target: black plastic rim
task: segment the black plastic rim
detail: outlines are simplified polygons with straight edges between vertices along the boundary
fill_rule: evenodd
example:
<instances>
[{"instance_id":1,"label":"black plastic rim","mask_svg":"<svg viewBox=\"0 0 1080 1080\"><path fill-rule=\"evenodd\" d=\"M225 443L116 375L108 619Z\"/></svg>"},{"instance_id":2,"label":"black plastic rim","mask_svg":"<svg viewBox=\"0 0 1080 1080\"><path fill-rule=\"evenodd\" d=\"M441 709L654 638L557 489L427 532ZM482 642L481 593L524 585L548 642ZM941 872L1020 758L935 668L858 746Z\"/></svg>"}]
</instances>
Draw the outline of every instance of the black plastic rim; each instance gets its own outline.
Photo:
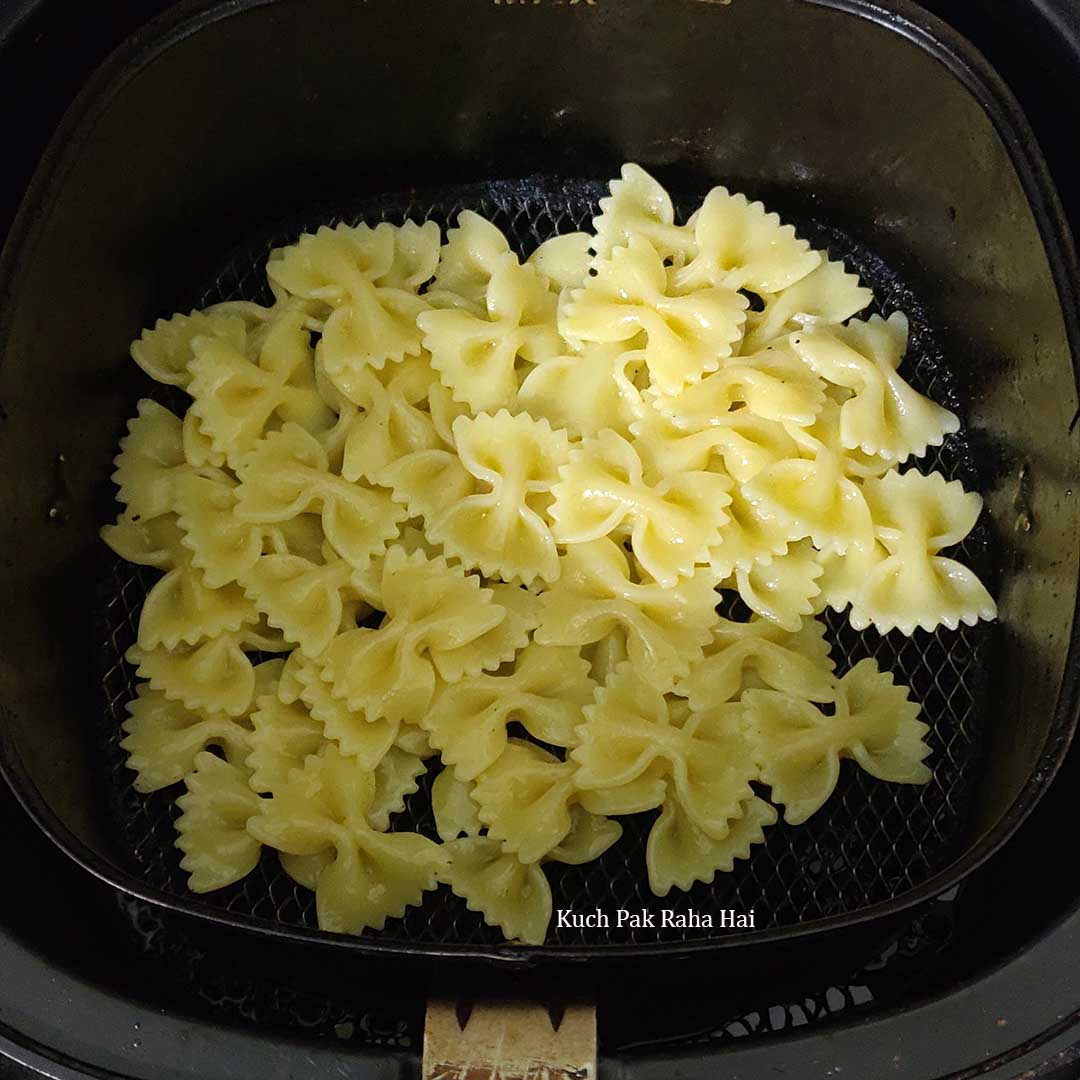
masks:
<instances>
[{"instance_id":1,"label":"black plastic rim","mask_svg":"<svg viewBox=\"0 0 1080 1080\"><path fill-rule=\"evenodd\" d=\"M651 958L676 959L734 947L766 945L859 925L907 910L948 890L980 866L1013 835L1051 783L1073 738L1080 709L1080 596L1074 612L1064 673L1049 737L1030 778L1006 815L952 864L902 896L852 912L787 927L704 941L595 947L422 945L360 937L350 938L319 931L276 924L214 908L193 898L182 900L148 885L99 857L64 825L42 798L23 766L9 732L0 728L0 771L22 805L47 836L80 866L114 888L171 911L272 938L369 956L471 961L530 966ZM972 44L946 24L908 0L796 0L867 20L902 36L937 60L970 92L986 114L1006 148L1032 210L1055 283L1073 361L1074 379L1080 391L1080 271L1076 250L1050 173L1022 109L998 74ZM8 309L17 269L36 240L38 226L75 156L113 95L146 63L207 25L278 0L234 0L227 4L204 0L188 0L149 22L118 48L92 76L65 115L43 155L0 256L0 344L8 339Z\"/></svg>"}]
</instances>

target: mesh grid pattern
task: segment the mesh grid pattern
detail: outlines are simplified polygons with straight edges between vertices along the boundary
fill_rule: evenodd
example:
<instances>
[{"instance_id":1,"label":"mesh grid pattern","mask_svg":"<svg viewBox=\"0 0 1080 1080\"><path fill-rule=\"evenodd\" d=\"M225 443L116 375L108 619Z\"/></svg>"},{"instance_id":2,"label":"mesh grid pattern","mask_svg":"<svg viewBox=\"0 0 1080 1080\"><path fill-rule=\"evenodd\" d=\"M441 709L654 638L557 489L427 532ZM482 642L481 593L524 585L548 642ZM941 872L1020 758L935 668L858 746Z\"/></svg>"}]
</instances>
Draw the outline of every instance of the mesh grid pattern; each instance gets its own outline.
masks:
<instances>
[{"instance_id":1,"label":"mesh grid pattern","mask_svg":"<svg viewBox=\"0 0 1080 1080\"><path fill-rule=\"evenodd\" d=\"M624 838L598 861L582 867L548 866L555 908L693 911L712 915L715 928L723 910L755 911L757 927L786 927L895 898L924 881L955 857L965 830L980 762L981 725L986 721L983 656L992 626L903 636L851 631L844 617L829 613L826 622L840 673L869 655L911 688L931 729L933 780L924 787L883 784L845 761L835 794L822 810L801 826L775 825L750 859L708 884L658 900L648 890L644 866L645 839L656 812L623 819ZM262 270L268 250L323 222L431 219L444 226L463 208L474 209L496 222L523 256L554 234L587 227L605 188L595 183L527 181L492 183L448 191L369 199L349 212L318 210L256 237L226 258L195 303L200 306L226 299L271 300ZM136 872L148 883L181 898L189 897L174 842L176 788L145 796L135 793L120 745L126 704L135 697L135 676L122 657L134 640L141 605L156 573L115 559L106 564L99 606L103 698L101 736L107 800L114 829ZM904 373L915 387L963 414L959 383L942 359L941 349L917 299L893 271L855 239L822 222L795 219L801 234L855 271L875 290L878 312L906 311L913 331ZM265 851L257 868L242 882L202 899L211 905L263 919L315 928L314 896L283 873L273 852ZM443 886L401 919L388 921L380 936L416 944L497 945L503 938ZM731 931L661 928L658 913L656 929L551 927L547 945L579 946L696 940ZM917 465L978 488L971 447L962 431ZM391 827L435 836L429 797L433 769ZM988 531L982 522L957 553L993 588L993 570ZM185 395L156 385L147 392L179 412L186 406Z\"/></svg>"}]
</instances>

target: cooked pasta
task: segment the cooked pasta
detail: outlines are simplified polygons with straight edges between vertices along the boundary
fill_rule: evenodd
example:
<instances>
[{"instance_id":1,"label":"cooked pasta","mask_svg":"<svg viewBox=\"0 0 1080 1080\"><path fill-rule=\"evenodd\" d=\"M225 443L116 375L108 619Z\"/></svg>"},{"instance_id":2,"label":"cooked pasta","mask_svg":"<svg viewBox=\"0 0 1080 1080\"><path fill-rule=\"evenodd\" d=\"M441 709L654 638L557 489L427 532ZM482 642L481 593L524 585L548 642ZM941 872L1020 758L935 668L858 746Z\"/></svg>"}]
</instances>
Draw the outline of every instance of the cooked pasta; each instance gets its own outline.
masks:
<instances>
[{"instance_id":1,"label":"cooked pasta","mask_svg":"<svg viewBox=\"0 0 1080 1080\"><path fill-rule=\"evenodd\" d=\"M798 825L829 800L845 758L883 782L926 784L929 729L907 690L869 659L838 671L817 613L848 610L852 627L907 634L995 618L995 603L976 576L947 552L969 535L983 507L979 496L909 464L958 430L958 417L916 391L901 372L909 333L904 314L864 315L874 296L856 276L747 197L717 186L685 222L662 186L639 166L626 165L601 203L591 232L552 237L531 253L515 251L495 224L464 210L444 237L435 222L324 227L269 255L270 308L237 300L159 321L131 346L145 374L190 397L183 416L144 398L121 441L113 475L122 512L101 536L120 557L162 572L146 596L128 658L140 679L121 742L140 793L180 786L177 847L192 890L205 893L238 882L265 856L313 893L320 927L345 934L379 929L442 883L513 942L543 943L554 908L545 865L589 863L621 839L620 815L652 813L643 865L656 896L706 883L749 857L779 816ZM427 772L437 841L399 827ZM750 618L721 617L723 597L738 597Z\"/></svg>"}]
</instances>

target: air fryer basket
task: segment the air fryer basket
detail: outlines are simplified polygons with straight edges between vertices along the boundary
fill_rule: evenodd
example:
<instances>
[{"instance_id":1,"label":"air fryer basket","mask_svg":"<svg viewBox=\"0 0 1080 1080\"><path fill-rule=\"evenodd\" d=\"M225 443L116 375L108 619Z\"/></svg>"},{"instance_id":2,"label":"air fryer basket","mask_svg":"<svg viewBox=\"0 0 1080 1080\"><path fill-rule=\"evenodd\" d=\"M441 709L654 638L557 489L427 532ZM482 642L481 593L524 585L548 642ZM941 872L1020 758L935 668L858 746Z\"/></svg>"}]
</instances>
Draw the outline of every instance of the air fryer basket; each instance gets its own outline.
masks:
<instances>
[{"instance_id":1,"label":"air fryer basket","mask_svg":"<svg viewBox=\"0 0 1080 1080\"><path fill-rule=\"evenodd\" d=\"M911 685L933 727L935 779L925 789L890 787L847 769L829 806L801 828L775 827L766 845L733 874L662 904L708 912L755 908L759 933L554 931L536 957L643 954L769 940L884 914L946 889L1006 839L1050 778L1073 730L1075 689L1065 682L1076 592L1078 528L1069 427L1077 399L1067 328L1073 329L1071 251L1036 150L993 75L899 19L868 19L869 4L763 1L729 8L686 0L660 14L649 3L541 4L508 9L471 0L398 6L385 0L276 0L158 21L89 87L46 158L5 258L4 361L0 374L6 485L0 509L14 526L0 575L4 770L52 837L98 875L146 899L227 922L306 939L315 934L312 899L283 876L270 852L247 881L206 900L187 896L173 847L171 792L136 796L117 745L132 675L122 662L150 577L103 554L94 530L109 515L108 462L143 384L125 357L127 340L157 315L197 302L258 296L267 249L335 215L366 220L432 217L444 224L466 205L492 215L524 252L549 235L586 225L602 186L622 158L642 161L691 199L717 181L765 200L872 284L884 313L901 308L913 318L909 379L962 414L966 429L923 463L984 492L990 512L962 554L997 589L1001 625L906 638L853 633L837 618L829 629L842 668L869 654ZM350 950L497 957L521 956L445 890L377 936L335 941ZM643 888L645 816L597 867L561 868L553 880L558 908L659 906ZM423 790L412 799L398 827L432 828Z\"/></svg>"},{"instance_id":2,"label":"air fryer basket","mask_svg":"<svg viewBox=\"0 0 1080 1080\"><path fill-rule=\"evenodd\" d=\"M655 812L626 819L624 838L597 862L551 869L556 909L664 909L708 914L718 927L723 910L754 911L758 927L779 928L893 899L921 883L955 857L963 842L979 768L987 711L984 659L994 627L986 625L906 636L851 631L845 616L829 613L830 642L841 673L868 654L914 691L932 728L934 779L926 787L882 784L848 764L832 801L804 826L779 825L767 831L767 841L732 873L660 900L650 894L644 872L645 841ZM101 759L113 828L144 879L181 898L188 895L175 840L176 788L145 796L135 792L120 744L126 705L136 694L132 667L122 659L135 638L141 602L156 573L109 558L97 601L102 624L96 635L105 701ZM601 183L531 179L365 199L343 217L347 220L434 220L445 227L462 208L474 209L497 221L523 256L551 235L587 227L607 186ZM801 221L799 233L857 272L875 290L881 315L903 309L913 322L906 374L917 387L962 412L965 406L916 295L865 247L826 224ZM316 928L314 894L294 884L268 849L256 871L237 885L211 895L208 902L231 911ZM417 943L494 945L503 937L445 887L399 920L391 920L379 936ZM233 298L272 303L263 268L270 249L294 240L302 225L295 219L234 251L206 291L191 299L198 307ZM707 939L715 933L704 928L665 929L655 928L550 928L549 944L580 946ZM980 479L971 445L963 431L918 463L978 489ZM430 808L431 771L393 827L419 830L437 840ZM993 585L992 542L985 523L960 547L960 557ZM186 394L147 381L145 391L181 413L187 406ZM339 220L339 215L324 207L304 216L303 228Z\"/></svg>"}]
</instances>

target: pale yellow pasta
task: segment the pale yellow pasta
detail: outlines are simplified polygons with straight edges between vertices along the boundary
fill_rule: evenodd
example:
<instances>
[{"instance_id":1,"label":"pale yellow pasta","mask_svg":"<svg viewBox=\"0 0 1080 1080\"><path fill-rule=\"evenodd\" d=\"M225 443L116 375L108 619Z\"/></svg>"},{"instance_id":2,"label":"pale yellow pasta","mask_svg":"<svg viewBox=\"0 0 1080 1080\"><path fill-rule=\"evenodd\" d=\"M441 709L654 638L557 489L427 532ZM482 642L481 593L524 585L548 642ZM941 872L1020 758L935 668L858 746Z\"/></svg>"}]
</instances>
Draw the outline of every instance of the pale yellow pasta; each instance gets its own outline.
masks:
<instances>
[{"instance_id":1,"label":"pale yellow pasta","mask_svg":"<svg viewBox=\"0 0 1080 1080\"><path fill-rule=\"evenodd\" d=\"M811 538L815 547L824 553L836 552L842 554L852 545L865 545L871 542L873 533L870 511L861 487L846 476L841 456L799 428L792 427L790 432L803 457L794 457L768 465L743 487L743 494L764 516L790 527L793 539Z\"/></svg>"},{"instance_id":2,"label":"pale yellow pasta","mask_svg":"<svg viewBox=\"0 0 1080 1080\"><path fill-rule=\"evenodd\" d=\"M169 700L180 701L190 709L224 713L230 716L239 716L247 710L256 688L256 670L245 651L287 651L291 647L276 633L258 624L223 633L195 645L181 644L171 650L162 645L147 650L137 643L129 648L125 656L141 678L148 679L151 687L164 693Z\"/></svg>"},{"instance_id":3,"label":"pale yellow pasta","mask_svg":"<svg viewBox=\"0 0 1080 1080\"><path fill-rule=\"evenodd\" d=\"M581 719L581 708L592 701L595 686L588 675L589 665L575 648L532 644L521 651L512 671L505 674L483 674L441 687L421 723L446 766L452 766L456 775L465 780L472 780L497 760L507 745L506 725L515 720L534 737L545 744L567 747L575 743L575 729Z\"/></svg>"},{"instance_id":4,"label":"pale yellow pasta","mask_svg":"<svg viewBox=\"0 0 1080 1080\"><path fill-rule=\"evenodd\" d=\"M406 798L419 789L419 778L427 769L420 755L408 751L395 743L388 750L374 770L375 793L367 812L367 818L372 827L380 831L386 831L389 827L391 816L404 810Z\"/></svg>"},{"instance_id":5,"label":"pale yellow pasta","mask_svg":"<svg viewBox=\"0 0 1080 1080\"><path fill-rule=\"evenodd\" d=\"M307 756L317 752L323 744L325 737L323 726L302 702L295 700L287 704L281 700L276 686L268 692L258 696L250 718L252 729L247 741L250 748L245 764L250 771L250 784L253 790L260 793L271 792L286 783L291 769L302 767Z\"/></svg>"},{"instance_id":6,"label":"pale yellow pasta","mask_svg":"<svg viewBox=\"0 0 1080 1080\"><path fill-rule=\"evenodd\" d=\"M478 312L484 309L489 284L496 267L510 253L510 245L499 228L472 210L464 210L458 215L456 227L448 229L446 242L442 249L432 289L439 297L446 298L449 306L468 307Z\"/></svg>"},{"instance_id":7,"label":"pale yellow pasta","mask_svg":"<svg viewBox=\"0 0 1080 1080\"><path fill-rule=\"evenodd\" d=\"M738 571L748 575L757 564L767 564L787 553L790 542L798 538L799 530L790 523L769 514L759 505L747 499L743 488L737 488L732 491L731 502L726 509L729 518L720 527L717 542L709 548L708 563L720 579L729 578Z\"/></svg>"},{"instance_id":8,"label":"pale yellow pasta","mask_svg":"<svg viewBox=\"0 0 1080 1080\"><path fill-rule=\"evenodd\" d=\"M325 371L332 378L370 365L377 367L419 352L421 335L416 323L417 316L429 306L416 292L417 286L403 287L401 261L396 240L397 230L388 225L354 227L342 225L334 229L322 227L313 235L304 235L295 245L273 254L266 270L271 280L296 297L318 301L325 310L321 344Z\"/></svg>"},{"instance_id":9,"label":"pale yellow pasta","mask_svg":"<svg viewBox=\"0 0 1080 1080\"><path fill-rule=\"evenodd\" d=\"M645 466L647 480L651 482L689 470L709 469L727 472L739 485L750 480L767 465L796 454L796 445L782 423L757 416L752 410L744 406L729 410L699 430L687 430L656 409L651 409L629 425L635 447Z\"/></svg>"},{"instance_id":10,"label":"pale yellow pasta","mask_svg":"<svg viewBox=\"0 0 1080 1080\"><path fill-rule=\"evenodd\" d=\"M957 416L915 391L897 371L907 346L908 318L898 311L886 321L875 315L867 322L852 321L846 326L830 330L811 328L791 334L791 345L809 367L832 383L853 392L840 408L839 427L842 446L899 463L913 455L922 456L930 446L940 446L945 436L960 429Z\"/></svg>"},{"instance_id":11,"label":"pale yellow pasta","mask_svg":"<svg viewBox=\"0 0 1080 1080\"><path fill-rule=\"evenodd\" d=\"M172 412L150 399L141 399L138 404L136 417L128 422L126 436L120 440L120 452L114 460L115 469L111 478L117 486L117 499L125 505L128 517L139 524L175 510L175 486L178 477L190 474L184 451L181 422Z\"/></svg>"},{"instance_id":12,"label":"pale yellow pasta","mask_svg":"<svg viewBox=\"0 0 1080 1080\"><path fill-rule=\"evenodd\" d=\"M401 719L381 716L369 719L363 710L351 707L347 702L334 695L321 661L302 661L294 666L293 673L298 685L298 696L308 708L313 718L322 724L325 736L336 744L340 751L366 768L374 770L401 734Z\"/></svg>"},{"instance_id":13,"label":"pale yellow pasta","mask_svg":"<svg viewBox=\"0 0 1080 1080\"><path fill-rule=\"evenodd\" d=\"M236 513L242 520L265 523L282 523L314 507L319 508L326 538L338 554L357 568L362 568L370 557L396 535L398 523L405 518L405 511L395 503L384 490L350 482L329 471L329 461L324 449L312 435L296 424L290 423L262 438L239 462L237 471L241 481L237 494Z\"/></svg>"},{"instance_id":14,"label":"pale yellow pasta","mask_svg":"<svg viewBox=\"0 0 1080 1080\"><path fill-rule=\"evenodd\" d=\"M783 629L793 633L800 628L803 617L813 615L815 608L814 601L821 591L818 580L823 574L820 553L815 550L809 540L803 540L790 546L786 552L768 561L758 561L749 570L737 569L735 575L735 586L743 602L755 613L774 622Z\"/></svg>"},{"instance_id":15,"label":"pale yellow pasta","mask_svg":"<svg viewBox=\"0 0 1080 1080\"><path fill-rule=\"evenodd\" d=\"M272 419L294 422L315 433L331 427L335 418L317 390L315 379L314 357L303 311L290 311L270 325L255 362L221 338L196 337L192 344L194 355L188 366L192 376L187 388L193 399L190 410L213 454L223 455L234 469L242 456L255 445Z\"/></svg>"},{"instance_id":16,"label":"pale yellow pasta","mask_svg":"<svg viewBox=\"0 0 1080 1080\"><path fill-rule=\"evenodd\" d=\"M901 783L927 783L933 775L922 760L931 752L923 740L930 728L917 719L921 707L908 700L908 689L894 684L892 676L879 670L873 659L863 659L838 683L834 714L826 715L807 700L774 690L748 690L744 696L750 737L763 782L770 786L773 799L785 806L785 820L793 825L804 821L824 805L837 782L841 757L851 757L876 778Z\"/></svg>"},{"instance_id":17,"label":"pale yellow pasta","mask_svg":"<svg viewBox=\"0 0 1080 1080\"><path fill-rule=\"evenodd\" d=\"M278 629L306 655L316 656L323 652L337 633L356 623L357 615L363 613L358 605L362 594L353 581L354 570L332 551L326 561L316 562L299 555L274 553L260 556L240 576L246 595L271 626Z\"/></svg>"},{"instance_id":18,"label":"pale yellow pasta","mask_svg":"<svg viewBox=\"0 0 1080 1080\"><path fill-rule=\"evenodd\" d=\"M703 658L692 665L689 674L676 685L677 694L688 698L691 708L701 710L713 703L735 700L747 688L757 686L772 688L815 702L830 702L834 695L831 661L822 623L806 618L797 632L788 632L769 620L756 615L747 623L738 623L724 619L714 628L711 641L705 648Z\"/></svg>"},{"instance_id":19,"label":"pale yellow pasta","mask_svg":"<svg viewBox=\"0 0 1080 1080\"><path fill-rule=\"evenodd\" d=\"M608 256L614 248L627 246L635 236L647 240L662 257L683 260L694 248L694 238L691 231L674 224L674 210L671 199L664 187L637 164L629 163L622 167L621 178L611 181L609 196L601 199L599 205L601 212L592 222L594 231L593 250L600 259Z\"/></svg>"},{"instance_id":20,"label":"pale yellow pasta","mask_svg":"<svg viewBox=\"0 0 1080 1080\"><path fill-rule=\"evenodd\" d=\"M682 296L672 289L660 254L643 237L633 236L627 247L618 247L596 266L596 274L574 292L560 314L559 329L568 339L586 342L629 342L640 334L645 336L644 357L653 384L664 394L677 394L685 384L699 381L704 373L717 370L723 358L730 356L742 332L748 300L736 291L707 287Z\"/></svg>"},{"instance_id":21,"label":"pale yellow pasta","mask_svg":"<svg viewBox=\"0 0 1080 1080\"><path fill-rule=\"evenodd\" d=\"M579 354L556 356L535 366L522 381L518 394L518 406L532 416L548 420L555 428L565 428L572 437L594 434L608 428L625 435L633 421L647 417L652 411L644 400L637 382L645 365L645 353L640 350L627 351L621 343L595 343L584 347Z\"/></svg>"},{"instance_id":22,"label":"pale yellow pasta","mask_svg":"<svg viewBox=\"0 0 1080 1080\"><path fill-rule=\"evenodd\" d=\"M177 477L174 488L174 504L177 511L177 524L182 533L182 543L191 553L191 563L202 572L204 581L209 588L218 589L237 581L257 560L262 553L268 534L267 529L239 519L235 513L237 497L236 484L227 474L214 475L187 473Z\"/></svg>"},{"instance_id":23,"label":"pale yellow pasta","mask_svg":"<svg viewBox=\"0 0 1080 1080\"><path fill-rule=\"evenodd\" d=\"M488 577L531 584L538 578L551 582L559 576L559 562L555 541L542 511L569 453L566 433L552 430L547 421L534 421L526 415L512 416L503 409L493 416L483 413L474 418L461 416L454 422L453 433L460 461L483 489L425 518L427 535L468 568L480 570Z\"/></svg>"},{"instance_id":24,"label":"pale yellow pasta","mask_svg":"<svg viewBox=\"0 0 1080 1080\"><path fill-rule=\"evenodd\" d=\"M473 791L479 818L493 838L497 839L523 863L537 862L565 840L572 826L571 808L577 797L575 782L578 770L573 762L560 760L539 746L519 739L511 739L499 758L478 776Z\"/></svg>"},{"instance_id":25,"label":"pale yellow pasta","mask_svg":"<svg viewBox=\"0 0 1080 1080\"><path fill-rule=\"evenodd\" d=\"M608 818L592 814L577 805L570 806L570 829L562 841L538 861L526 863L494 837L481 835L484 830L473 796L474 785L457 778L453 770L446 769L433 784L432 801L438 833L446 844L449 860L439 876L473 910L481 913L487 922L502 929L507 938L533 944L542 944L550 921L552 905L551 893L540 863L559 862L577 865L596 859L621 837L621 825Z\"/></svg>"},{"instance_id":26,"label":"pale yellow pasta","mask_svg":"<svg viewBox=\"0 0 1080 1080\"><path fill-rule=\"evenodd\" d=\"M206 751L196 754L193 770L185 777L187 792L176 800L181 813L176 822L177 835L176 846L184 853L180 865L189 874L188 887L198 893L213 891L238 881L253 869L260 857L261 843L247 830L248 821L259 812L263 800L251 789L245 770Z\"/></svg>"},{"instance_id":27,"label":"pale yellow pasta","mask_svg":"<svg viewBox=\"0 0 1080 1080\"><path fill-rule=\"evenodd\" d=\"M478 809L473 798L473 783L459 778L452 768L444 768L434 780L432 786L431 803L437 831L440 838L446 842L465 836L479 835L485 828L478 815Z\"/></svg>"},{"instance_id":28,"label":"pale yellow pasta","mask_svg":"<svg viewBox=\"0 0 1080 1080\"><path fill-rule=\"evenodd\" d=\"M956 416L914 390L899 373L909 337L906 316L855 318L874 298L858 277L748 197L716 186L684 223L661 183L630 163L601 200L592 231L553 236L523 260L497 225L466 209L444 236L435 222L324 227L269 255L272 307L236 300L157 322L131 348L145 373L191 398L185 412L140 399L114 462L121 513L100 535L118 556L161 573L146 594L128 659L140 679L120 743L140 793L182 784L176 840L192 891L218 890L249 874L268 845L292 880L314 892L319 927L340 934L379 929L441 883L512 942L535 946L547 940L555 902L544 865L591 863L620 839L622 815L652 813L643 866L655 896L708 885L763 843L780 805L789 825L807 820L832 794L844 757L888 783L926 783L929 729L907 691L869 660L838 673L818 613L848 610L851 626L910 634L995 617L995 603L970 569L942 553L971 533L983 502L959 483L896 468L958 430ZM427 768L438 843L391 822L427 798ZM736 598L751 616L722 617Z\"/></svg>"},{"instance_id":29,"label":"pale yellow pasta","mask_svg":"<svg viewBox=\"0 0 1080 1080\"><path fill-rule=\"evenodd\" d=\"M852 601L851 622L858 630L872 623L883 632L896 628L909 636L917 626L929 630L941 624L953 630L961 623L973 625L980 619L996 618L996 604L973 572L955 560L937 554L941 549L960 543L971 531L981 511L982 501L979 495L965 491L959 481L946 482L939 472L926 476L910 470L903 474L892 472L864 484L879 545L873 550L882 558L868 571Z\"/></svg>"},{"instance_id":30,"label":"pale yellow pasta","mask_svg":"<svg viewBox=\"0 0 1080 1080\"><path fill-rule=\"evenodd\" d=\"M653 485L645 484L642 461L632 444L608 429L571 451L568 464L562 468L559 483L553 487L554 502L550 509L556 539L571 546L600 539L627 523L635 556L657 582L668 588L681 578L693 575L695 564L708 561L709 548L719 541L719 527L728 519L724 508L730 503L731 480L724 474L704 471L685 472Z\"/></svg>"},{"instance_id":31,"label":"pale yellow pasta","mask_svg":"<svg viewBox=\"0 0 1080 1080\"><path fill-rule=\"evenodd\" d=\"M672 395L662 392L655 401L656 407L679 427L691 431L724 424L726 415L742 402L758 418L788 423L801 427L811 424L825 402L824 383L792 350L773 345L759 353L737 358L694 385Z\"/></svg>"},{"instance_id":32,"label":"pale yellow pasta","mask_svg":"<svg viewBox=\"0 0 1080 1080\"><path fill-rule=\"evenodd\" d=\"M560 346L554 321L556 296L549 291L545 278L530 265L521 265L511 252L496 261L485 291L485 307L481 315L465 309L432 310L424 313L416 320L423 333L423 345L431 354L431 363L457 401L467 404L473 411L493 411L515 405L518 387L517 364L536 364L557 354Z\"/></svg>"},{"instance_id":33,"label":"pale yellow pasta","mask_svg":"<svg viewBox=\"0 0 1080 1080\"><path fill-rule=\"evenodd\" d=\"M740 352L747 354L755 353L786 336L788 332L802 325L839 325L870 305L873 299L871 290L862 286L857 275L847 272L842 263L826 260L809 274L781 291L762 296L763 308L760 312L748 311L746 331Z\"/></svg>"},{"instance_id":34,"label":"pale yellow pasta","mask_svg":"<svg viewBox=\"0 0 1080 1080\"><path fill-rule=\"evenodd\" d=\"M425 403L430 385L435 376L426 358L421 356L386 365L381 371L368 367L363 368L348 382L347 397L361 409L350 422L343 444L342 475L349 481L365 480L378 483L380 471L411 452L439 447L440 441L430 416L417 406Z\"/></svg>"},{"instance_id":35,"label":"pale yellow pasta","mask_svg":"<svg viewBox=\"0 0 1080 1080\"><path fill-rule=\"evenodd\" d=\"M452 449L437 448L413 452L384 467L380 473L379 482L392 491L394 500L404 506L410 517L428 519L457 505L476 490L476 480Z\"/></svg>"},{"instance_id":36,"label":"pale yellow pasta","mask_svg":"<svg viewBox=\"0 0 1080 1080\"><path fill-rule=\"evenodd\" d=\"M721 286L730 290L748 289L760 294L777 293L793 285L817 268L822 260L820 253L811 250L808 242L797 237L793 227L782 225L777 215L768 213L760 202L751 203L743 194L732 194L722 187L713 188L686 225L693 232L695 248L692 259L672 272L672 280L676 290L691 291L710 286Z\"/></svg>"},{"instance_id":37,"label":"pale yellow pasta","mask_svg":"<svg viewBox=\"0 0 1080 1080\"><path fill-rule=\"evenodd\" d=\"M496 669L501 665L512 661L519 650L525 647L541 620L540 596L521 587L505 583L491 582L488 586L494 597L494 603L503 609L504 617L487 631L455 647L439 651L433 658L440 677L444 682L456 682L465 677Z\"/></svg>"},{"instance_id":38,"label":"pale yellow pasta","mask_svg":"<svg viewBox=\"0 0 1080 1080\"><path fill-rule=\"evenodd\" d=\"M545 277L556 292L579 285L583 282L591 262L591 246L593 238L585 232L575 232L556 236L540 244L527 261Z\"/></svg>"},{"instance_id":39,"label":"pale yellow pasta","mask_svg":"<svg viewBox=\"0 0 1080 1080\"><path fill-rule=\"evenodd\" d=\"M179 782L194 769L196 756L210 745L221 748L229 762L244 764L253 735L244 724L227 715L187 709L181 702L170 700L147 683L142 683L134 700L127 705L129 717L122 726L126 734L120 745L127 754L127 766L136 772L135 788L142 793L152 792Z\"/></svg>"},{"instance_id":40,"label":"pale yellow pasta","mask_svg":"<svg viewBox=\"0 0 1080 1080\"><path fill-rule=\"evenodd\" d=\"M102 539L119 554L133 562L155 567L167 571L149 590L139 616L138 643L142 649L175 649L183 645L193 645L226 632L233 632L259 621L259 612L234 583L211 589L202 571L197 568L177 518L170 513L135 522L129 513L121 516L116 523L102 529Z\"/></svg>"},{"instance_id":41,"label":"pale yellow pasta","mask_svg":"<svg viewBox=\"0 0 1080 1080\"><path fill-rule=\"evenodd\" d=\"M674 799L697 826L715 839L724 839L741 805L754 795L749 783L759 776L751 745L743 730L744 707L738 702L714 704L701 711L691 710L680 724L665 698L626 663L608 684L597 691L595 704L585 707L585 721L578 730L579 745L570 752L578 767L574 782L583 793L597 792L604 807L623 806L622 813L637 812L661 805L667 797ZM598 809L585 798L581 800L587 809Z\"/></svg>"},{"instance_id":42,"label":"pale yellow pasta","mask_svg":"<svg viewBox=\"0 0 1080 1080\"><path fill-rule=\"evenodd\" d=\"M248 328L245 320L229 311L229 305L221 305L217 313L193 311L187 315L177 314L168 319L158 319L153 329L145 330L131 346L131 357L150 377L162 383L186 387L191 377L188 367L193 356L192 341L197 337L215 337L240 350L245 350Z\"/></svg>"},{"instance_id":43,"label":"pale yellow pasta","mask_svg":"<svg viewBox=\"0 0 1080 1080\"><path fill-rule=\"evenodd\" d=\"M675 798L665 798L659 816L650 829L646 849L646 863L651 891L658 897L665 897L673 887L686 892L697 882L712 883L717 872L731 872L736 859L750 859L753 845L763 843L765 839L764 828L776 823L777 811L763 799L753 796L742 804L722 838L717 838L700 828Z\"/></svg>"},{"instance_id":44,"label":"pale yellow pasta","mask_svg":"<svg viewBox=\"0 0 1080 1080\"><path fill-rule=\"evenodd\" d=\"M479 578L466 575L460 566L449 566L444 558L428 560L421 551L408 556L401 548L390 548L384 564L381 588L387 619L379 629L359 627L336 636L323 655L323 672L335 695L349 704L350 709L362 710L370 720L378 719L419 721L429 706L435 689L440 654L465 647L498 625L506 616L506 609L494 600L493 591L481 587ZM480 654L475 661L476 672L502 661Z\"/></svg>"},{"instance_id":45,"label":"pale yellow pasta","mask_svg":"<svg viewBox=\"0 0 1080 1080\"><path fill-rule=\"evenodd\" d=\"M543 616L534 638L543 644L581 646L604 640L616 630L624 634L627 653L634 665L653 686L665 691L698 658L716 620L715 575L703 569L669 589L654 582L632 582L625 552L607 537L589 543L570 545L564 558L560 581L541 596Z\"/></svg>"},{"instance_id":46,"label":"pale yellow pasta","mask_svg":"<svg viewBox=\"0 0 1080 1080\"><path fill-rule=\"evenodd\" d=\"M526 863L494 837L476 835L450 840L444 844L449 859L439 877L455 894L463 899L470 910L480 913L488 924L500 928L507 940L539 945L543 943L552 914L552 898L549 884L539 860Z\"/></svg>"},{"instance_id":47,"label":"pale yellow pasta","mask_svg":"<svg viewBox=\"0 0 1080 1080\"><path fill-rule=\"evenodd\" d=\"M310 756L269 799L258 800L260 812L248 822L248 831L256 840L287 854L298 856L329 855L314 881L320 928L337 933L357 933L368 927L381 929L387 918L401 917L407 907L421 903L425 891L436 886L436 875L446 859L439 845L415 833L383 833L373 828L366 817L376 797L375 775L329 746L318 755Z\"/></svg>"}]
</instances>

